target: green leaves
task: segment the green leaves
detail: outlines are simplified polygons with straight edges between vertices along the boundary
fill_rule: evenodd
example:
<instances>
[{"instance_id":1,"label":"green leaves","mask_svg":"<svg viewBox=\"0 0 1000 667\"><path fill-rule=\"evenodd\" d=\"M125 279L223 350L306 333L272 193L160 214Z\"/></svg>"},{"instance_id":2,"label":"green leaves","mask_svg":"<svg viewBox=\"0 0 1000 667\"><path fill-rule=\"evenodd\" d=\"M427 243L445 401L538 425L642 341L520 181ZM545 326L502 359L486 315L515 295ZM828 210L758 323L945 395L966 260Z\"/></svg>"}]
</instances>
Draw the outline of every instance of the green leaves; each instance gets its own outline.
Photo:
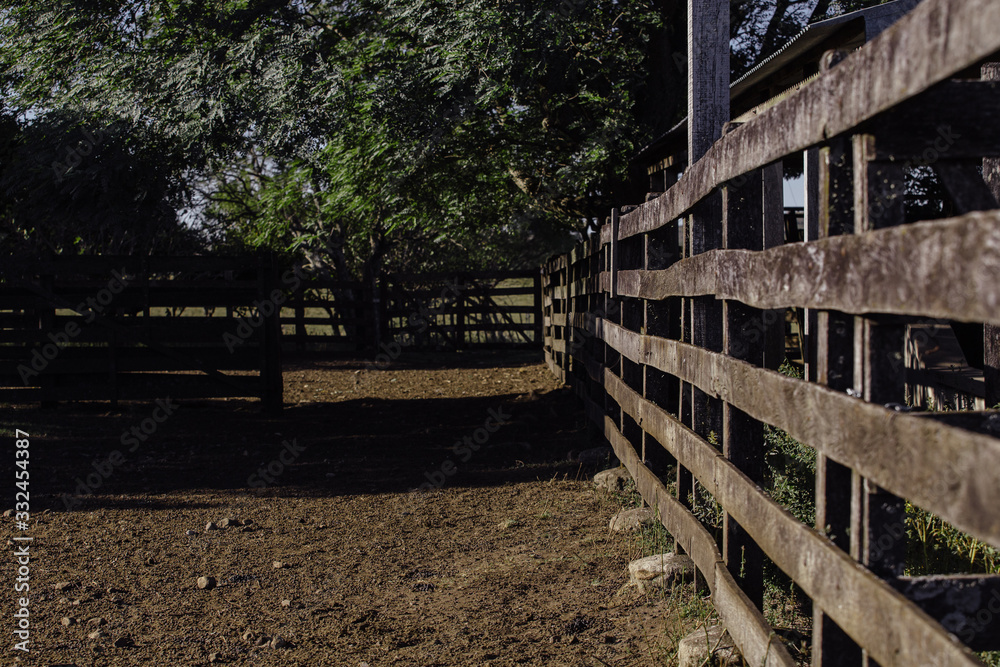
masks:
<instances>
[{"instance_id":1,"label":"green leaves","mask_svg":"<svg viewBox=\"0 0 1000 667\"><path fill-rule=\"evenodd\" d=\"M673 0L621 4L615 0L549 0L534 4L483 0L354 0L337 4L315 0L128 0L4 2L0 54L13 110L28 119L59 111L130 129L120 140L142 144L131 151L168 184L158 190L175 211L190 199L211 232L211 244L295 249L354 271L379 254L389 263L445 262L445 245L474 265L531 262L560 243L603 219L611 205L626 199L629 158L636 147L675 120L672 106L642 95L652 68L665 57L666 17L677 9Z\"/></svg>"}]
</instances>

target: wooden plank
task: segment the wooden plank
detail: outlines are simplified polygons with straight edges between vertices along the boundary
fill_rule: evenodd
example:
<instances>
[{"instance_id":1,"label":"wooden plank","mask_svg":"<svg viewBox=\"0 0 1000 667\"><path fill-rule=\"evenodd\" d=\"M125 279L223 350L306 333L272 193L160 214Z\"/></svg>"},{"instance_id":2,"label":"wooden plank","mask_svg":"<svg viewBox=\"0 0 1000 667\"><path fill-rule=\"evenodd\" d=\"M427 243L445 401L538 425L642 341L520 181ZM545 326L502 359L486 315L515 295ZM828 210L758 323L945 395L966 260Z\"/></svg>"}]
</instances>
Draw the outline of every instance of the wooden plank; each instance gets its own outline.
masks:
<instances>
[{"instance_id":1,"label":"wooden plank","mask_svg":"<svg viewBox=\"0 0 1000 667\"><path fill-rule=\"evenodd\" d=\"M908 666L917 664L982 665L973 655L929 616L869 571L859 567L849 556L823 536L798 521L727 460L709 443L685 427L659 407L643 399L609 373L605 373L605 383L614 397L620 397L643 418L642 424L666 447L676 444L675 456L695 473L698 479L752 536L774 562L790 576L850 634L884 665ZM892 618L895 632L885 632L885 626L871 623L871 618ZM625 464L631 448L625 440L619 457ZM639 469L629 468L641 492ZM608 418L609 431L615 427ZM658 420L648 419L657 414ZM652 502L643 491L643 497Z\"/></svg>"},{"instance_id":2,"label":"wooden plank","mask_svg":"<svg viewBox=\"0 0 1000 667\"><path fill-rule=\"evenodd\" d=\"M687 48L688 152L690 164L698 161L721 135L723 126L729 120L730 88L730 67L729 0L687 0Z\"/></svg>"},{"instance_id":3,"label":"wooden plank","mask_svg":"<svg viewBox=\"0 0 1000 667\"><path fill-rule=\"evenodd\" d=\"M257 398L260 392L260 381L257 376L233 376L230 383L222 384L205 375L149 374L122 373L117 376L118 388L123 400L150 400L169 397L173 399L192 398ZM34 402L49 396L54 401L69 401L108 400L114 387L108 382L106 373L99 380L92 376L63 376L47 392L34 388L0 388L0 401L15 403Z\"/></svg>"},{"instance_id":4,"label":"wooden plank","mask_svg":"<svg viewBox=\"0 0 1000 667\"><path fill-rule=\"evenodd\" d=\"M452 272L402 273L392 273L387 276L392 283L409 282L423 283L438 281L452 281L468 283L472 282L517 279L533 279L537 272L533 268L523 270L477 271L456 273ZM359 286L359 283L338 281L332 281L333 284L342 285Z\"/></svg>"},{"instance_id":5,"label":"wooden plank","mask_svg":"<svg viewBox=\"0 0 1000 667\"><path fill-rule=\"evenodd\" d=\"M759 170L744 176L738 185L731 184L723 189L723 242L726 249L763 250L770 214L765 187L775 176L773 168L767 176ZM759 483L764 483L765 461L764 425L726 402L723 406L721 439L724 455L737 467ZM723 553L726 564L738 579L741 589L755 606L762 607L764 598L763 572L764 568L763 552L728 512L723 515ZM766 330L763 312L733 301L723 301L723 353L758 366L764 366Z\"/></svg>"},{"instance_id":6,"label":"wooden plank","mask_svg":"<svg viewBox=\"0 0 1000 667\"><path fill-rule=\"evenodd\" d=\"M87 374L102 374L108 372L108 348L89 348L88 351L98 353L82 358L71 355L67 349L44 367L44 375ZM143 350L135 348L118 348L116 362L118 372L159 371L189 371L200 370L196 363L185 363L156 354L133 355L128 353ZM211 357L219 361L214 365L220 370L257 370L258 360L255 350L241 350L231 355L223 349L214 349ZM30 380L36 377L32 374L31 358L27 356L14 359L0 359L0 376L9 376L8 381L15 385L22 385L21 372Z\"/></svg>"},{"instance_id":7,"label":"wooden plank","mask_svg":"<svg viewBox=\"0 0 1000 667\"><path fill-rule=\"evenodd\" d=\"M878 576L888 580L902 575L906 565L906 508L904 499L887 492L868 479L860 480L856 472L851 486L861 497L852 509L851 555ZM866 401L881 404L904 404L906 399L905 380L905 349L906 327L903 323L882 321L868 317L855 318L854 390ZM855 234L902 225L906 219L905 202L905 172L898 162L877 159L874 136L857 134L853 139L853 161Z\"/></svg>"},{"instance_id":8,"label":"wooden plank","mask_svg":"<svg viewBox=\"0 0 1000 667\"><path fill-rule=\"evenodd\" d=\"M704 577L709 590L720 598L714 601L721 618L749 665L779 665L790 667L795 663L783 645L774 639L773 632L761 613L741 592L723 563L713 537L684 505L671 496L663 484L639 459L630 443L626 440L610 417L605 417L604 430L618 457L631 474L642 497L655 511L659 520L690 556Z\"/></svg>"},{"instance_id":9,"label":"wooden plank","mask_svg":"<svg viewBox=\"0 0 1000 667\"><path fill-rule=\"evenodd\" d=\"M49 274L57 275L69 273L99 275L106 275L115 270L135 274L143 273L147 270L153 274L169 274L185 272L210 273L255 270L257 266L257 256L249 255L224 257L216 256L185 256L143 257L127 255L90 255L59 257L43 260L26 260L15 257L4 257L0 265L7 267L7 271L38 275Z\"/></svg>"},{"instance_id":10,"label":"wooden plank","mask_svg":"<svg viewBox=\"0 0 1000 667\"><path fill-rule=\"evenodd\" d=\"M856 314L881 313L1000 324L1000 211L991 211L860 234L787 245L760 252L740 250L717 250L683 260L663 271L624 271L618 278L622 295L650 299L714 294L717 298L736 300L756 308L800 307L833 310Z\"/></svg>"},{"instance_id":11,"label":"wooden plank","mask_svg":"<svg viewBox=\"0 0 1000 667\"><path fill-rule=\"evenodd\" d=\"M1000 50L1000 4L992 0L925 0L910 13L845 60L775 106L761 113L715 143L702 159L692 164L669 191L622 217L620 239L647 232L680 217L720 184L791 154L819 144L831 137L848 131L923 92Z\"/></svg>"},{"instance_id":12,"label":"wooden plank","mask_svg":"<svg viewBox=\"0 0 1000 667\"><path fill-rule=\"evenodd\" d=\"M806 223L806 242L853 231L853 145L844 138L837 138L824 148L807 151L806 170L814 169L814 183L807 184ZM824 385L836 391L846 391L854 387L854 317L835 311L819 311L808 309L806 317L809 328L806 380ZM846 553L850 553L852 512L854 504L853 470L817 452L815 479L815 529ZM861 648L825 613L820 605L813 604L812 667L857 667L863 660Z\"/></svg>"},{"instance_id":13,"label":"wooden plank","mask_svg":"<svg viewBox=\"0 0 1000 667\"><path fill-rule=\"evenodd\" d=\"M590 330L610 347L638 363L645 363L674 375L739 408L756 419L785 430L792 437L869 478L993 546L1000 547L1000 515L988 508L1000 506L1000 440L861 401L847 394L802 381L681 342L636 334L601 318L592 318Z\"/></svg>"}]
</instances>

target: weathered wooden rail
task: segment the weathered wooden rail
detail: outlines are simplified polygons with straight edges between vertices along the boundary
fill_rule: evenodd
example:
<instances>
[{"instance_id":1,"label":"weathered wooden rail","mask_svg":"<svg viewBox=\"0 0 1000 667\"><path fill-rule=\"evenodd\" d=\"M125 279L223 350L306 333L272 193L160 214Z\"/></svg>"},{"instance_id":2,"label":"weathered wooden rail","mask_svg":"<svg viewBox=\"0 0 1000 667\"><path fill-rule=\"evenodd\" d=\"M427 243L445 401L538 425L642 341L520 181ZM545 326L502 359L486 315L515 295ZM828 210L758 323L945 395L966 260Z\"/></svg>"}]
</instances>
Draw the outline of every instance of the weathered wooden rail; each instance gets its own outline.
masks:
<instances>
[{"instance_id":1,"label":"weathered wooden rail","mask_svg":"<svg viewBox=\"0 0 1000 667\"><path fill-rule=\"evenodd\" d=\"M284 296L277 271L270 257L63 257L27 262L6 258L0 267L0 402L52 402L71 400L146 400L161 398L259 397L267 410L281 409L282 389L278 311Z\"/></svg>"},{"instance_id":2,"label":"weathered wooden rail","mask_svg":"<svg viewBox=\"0 0 1000 667\"><path fill-rule=\"evenodd\" d=\"M307 279L283 310L281 318L283 332L298 351L364 350L405 338L407 346L417 349L474 349L528 347L541 348L541 293L540 272L533 271L492 271L406 274L397 273L380 276L376 290L365 290L363 283Z\"/></svg>"},{"instance_id":3,"label":"weathered wooden rail","mask_svg":"<svg viewBox=\"0 0 1000 667\"><path fill-rule=\"evenodd\" d=\"M436 349L541 347L540 271L449 274L386 275L379 282L378 295L364 292L361 283L317 280L300 271L278 269L271 257L130 257L98 256L29 261L0 257L0 402L39 402L45 404L77 400L126 400L259 397L267 410L278 411L282 404L282 348L300 351L380 353L396 344L418 349Z\"/></svg>"},{"instance_id":4,"label":"weathered wooden rail","mask_svg":"<svg viewBox=\"0 0 1000 667\"><path fill-rule=\"evenodd\" d=\"M681 550L691 556L711 592L717 611L750 665L794 665L762 614L764 558L772 560L813 601L813 665L978 665L972 650L1000 650L1000 577L906 577L905 499L1000 549L1000 415L995 412L912 413L904 411L906 326L952 320L986 324L987 397L996 396L996 327L1000 325L1000 161L1000 92L988 64L1000 50L1000 4L992 0L926 0L898 24L849 57L831 53L819 78L748 122L724 132L665 194L628 212L615 211L599 234L542 268L545 357L553 373L577 391L600 436L609 442ZM817 452L815 526L803 525L764 491L764 424L779 428ZM924 164L937 173L961 217L908 224L903 194L907 164ZM780 181L783 158L805 153L807 192L805 242L784 244ZM781 375L781 310L806 308L805 378ZM724 509L721 545L690 511L693 494L710 494ZM646 463L664 449L677 464L673 494Z\"/></svg>"}]
</instances>

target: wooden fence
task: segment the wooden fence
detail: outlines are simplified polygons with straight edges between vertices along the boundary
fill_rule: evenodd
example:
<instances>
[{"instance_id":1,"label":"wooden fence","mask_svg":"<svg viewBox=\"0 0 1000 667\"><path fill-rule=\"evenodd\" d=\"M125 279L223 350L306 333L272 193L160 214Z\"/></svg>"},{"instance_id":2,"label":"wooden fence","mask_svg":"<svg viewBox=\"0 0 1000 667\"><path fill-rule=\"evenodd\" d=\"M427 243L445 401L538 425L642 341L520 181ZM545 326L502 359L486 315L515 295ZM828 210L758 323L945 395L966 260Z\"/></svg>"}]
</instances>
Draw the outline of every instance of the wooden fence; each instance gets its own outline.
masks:
<instances>
[{"instance_id":1,"label":"wooden fence","mask_svg":"<svg viewBox=\"0 0 1000 667\"><path fill-rule=\"evenodd\" d=\"M143 400L166 397L179 398L259 397L269 412L282 406L281 350L375 352L397 341L410 349L436 349L541 347L540 271L425 275L389 275L381 279L377 296L363 290L360 283L315 280L300 272L279 270L271 258L149 257L62 257L47 261L20 262L7 257L0 265L0 402L39 402L46 404L71 400Z\"/></svg>"},{"instance_id":2,"label":"wooden fence","mask_svg":"<svg viewBox=\"0 0 1000 667\"><path fill-rule=\"evenodd\" d=\"M307 279L282 311L281 319L284 336L299 351L322 350L371 350L376 344L402 340L412 349L440 349L541 347L541 291L540 272L535 271L517 271L405 274L387 274L379 279L377 290L366 292L360 282L336 282Z\"/></svg>"},{"instance_id":3,"label":"wooden fence","mask_svg":"<svg viewBox=\"0 0 1000 667\"><path fill-rule=\"evenodd\" d=\"M260 397L267 410L279 410L282 403L281 361L276 296L283 294L273 262L265 258L145 257L93 256L22 262L5 259L0 270L0 401L50 403L63 400L145 400L160 398Z\"/></svg>"},{"instance_id":4,"label":"wooden fence","mask_svg":"<svg viewBox=\"0 0 1000 667\"><path fill-rule=\"evenodd\" d=\"M993 547L1000 548L1000 416L995 412L906 412L905 338L907 325L954 321L984 323L988 340L1000 327L1000 217L996 197L1000 160L1000 91L987 64L1000 49L1000 4L992 0L926 0L900 23L848 57L829 53L819 78L743 125L730 127L667 193L628 212L616 211L598 235L543 267L544 353L551 370L581 396L591 421L633 476L640 493L703 576L719 615L750 665L790 665L794 662L764 618L763 574L766 557L791 578L813 605L813 665L981 665L974 651L1000 650L1000 578L993 576L906 577L906 499ZM816 450L815 526L805 525L764 491L766 423ZM934 169L962 216L907 225L904 189L908 169L915 165ZM805 152L807 193L805 242L785 244L781 208L782 159ZM780 313L789 308L805 309L805 378L781 374ZM721 544L691 511L698 494L716 500L723 509ZM673 493L647 464L658 455L673 458L677 472ZM998 341L987 340L987 397L997 395L990 369Z\"/></svg>"}]
</instances>

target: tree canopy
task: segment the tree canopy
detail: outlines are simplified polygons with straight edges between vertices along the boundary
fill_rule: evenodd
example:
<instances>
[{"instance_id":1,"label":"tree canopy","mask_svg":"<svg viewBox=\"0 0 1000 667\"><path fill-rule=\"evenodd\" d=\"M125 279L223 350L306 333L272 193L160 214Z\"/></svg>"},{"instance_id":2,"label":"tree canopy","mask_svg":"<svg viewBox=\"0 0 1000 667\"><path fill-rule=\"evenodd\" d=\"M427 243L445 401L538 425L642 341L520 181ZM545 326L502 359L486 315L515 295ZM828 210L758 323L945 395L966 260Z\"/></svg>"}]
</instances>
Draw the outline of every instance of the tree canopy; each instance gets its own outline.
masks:
<instances>
[{"instance_id":1,"label":"tree canopy","mask_svg":"<svg viewBox=\"0 0 1000 667\"><path fill-rule=\"evenodd\" d=\"M546 0L529 3L518 0L350 0L334 3L317 0L51 0L35 2L0 2L0 90L3 94L0 127L8 141L0 147L3 246L56 252L190 252L196 243L215 253L266 247L294 254L343 277L381 270L532 265L604 219L613 204L642 200L629 178L629 156L684 115L684 0ZM825 0L733 0L734 71L743 68L831 7Z\"/></svg>"}]
</instances>

